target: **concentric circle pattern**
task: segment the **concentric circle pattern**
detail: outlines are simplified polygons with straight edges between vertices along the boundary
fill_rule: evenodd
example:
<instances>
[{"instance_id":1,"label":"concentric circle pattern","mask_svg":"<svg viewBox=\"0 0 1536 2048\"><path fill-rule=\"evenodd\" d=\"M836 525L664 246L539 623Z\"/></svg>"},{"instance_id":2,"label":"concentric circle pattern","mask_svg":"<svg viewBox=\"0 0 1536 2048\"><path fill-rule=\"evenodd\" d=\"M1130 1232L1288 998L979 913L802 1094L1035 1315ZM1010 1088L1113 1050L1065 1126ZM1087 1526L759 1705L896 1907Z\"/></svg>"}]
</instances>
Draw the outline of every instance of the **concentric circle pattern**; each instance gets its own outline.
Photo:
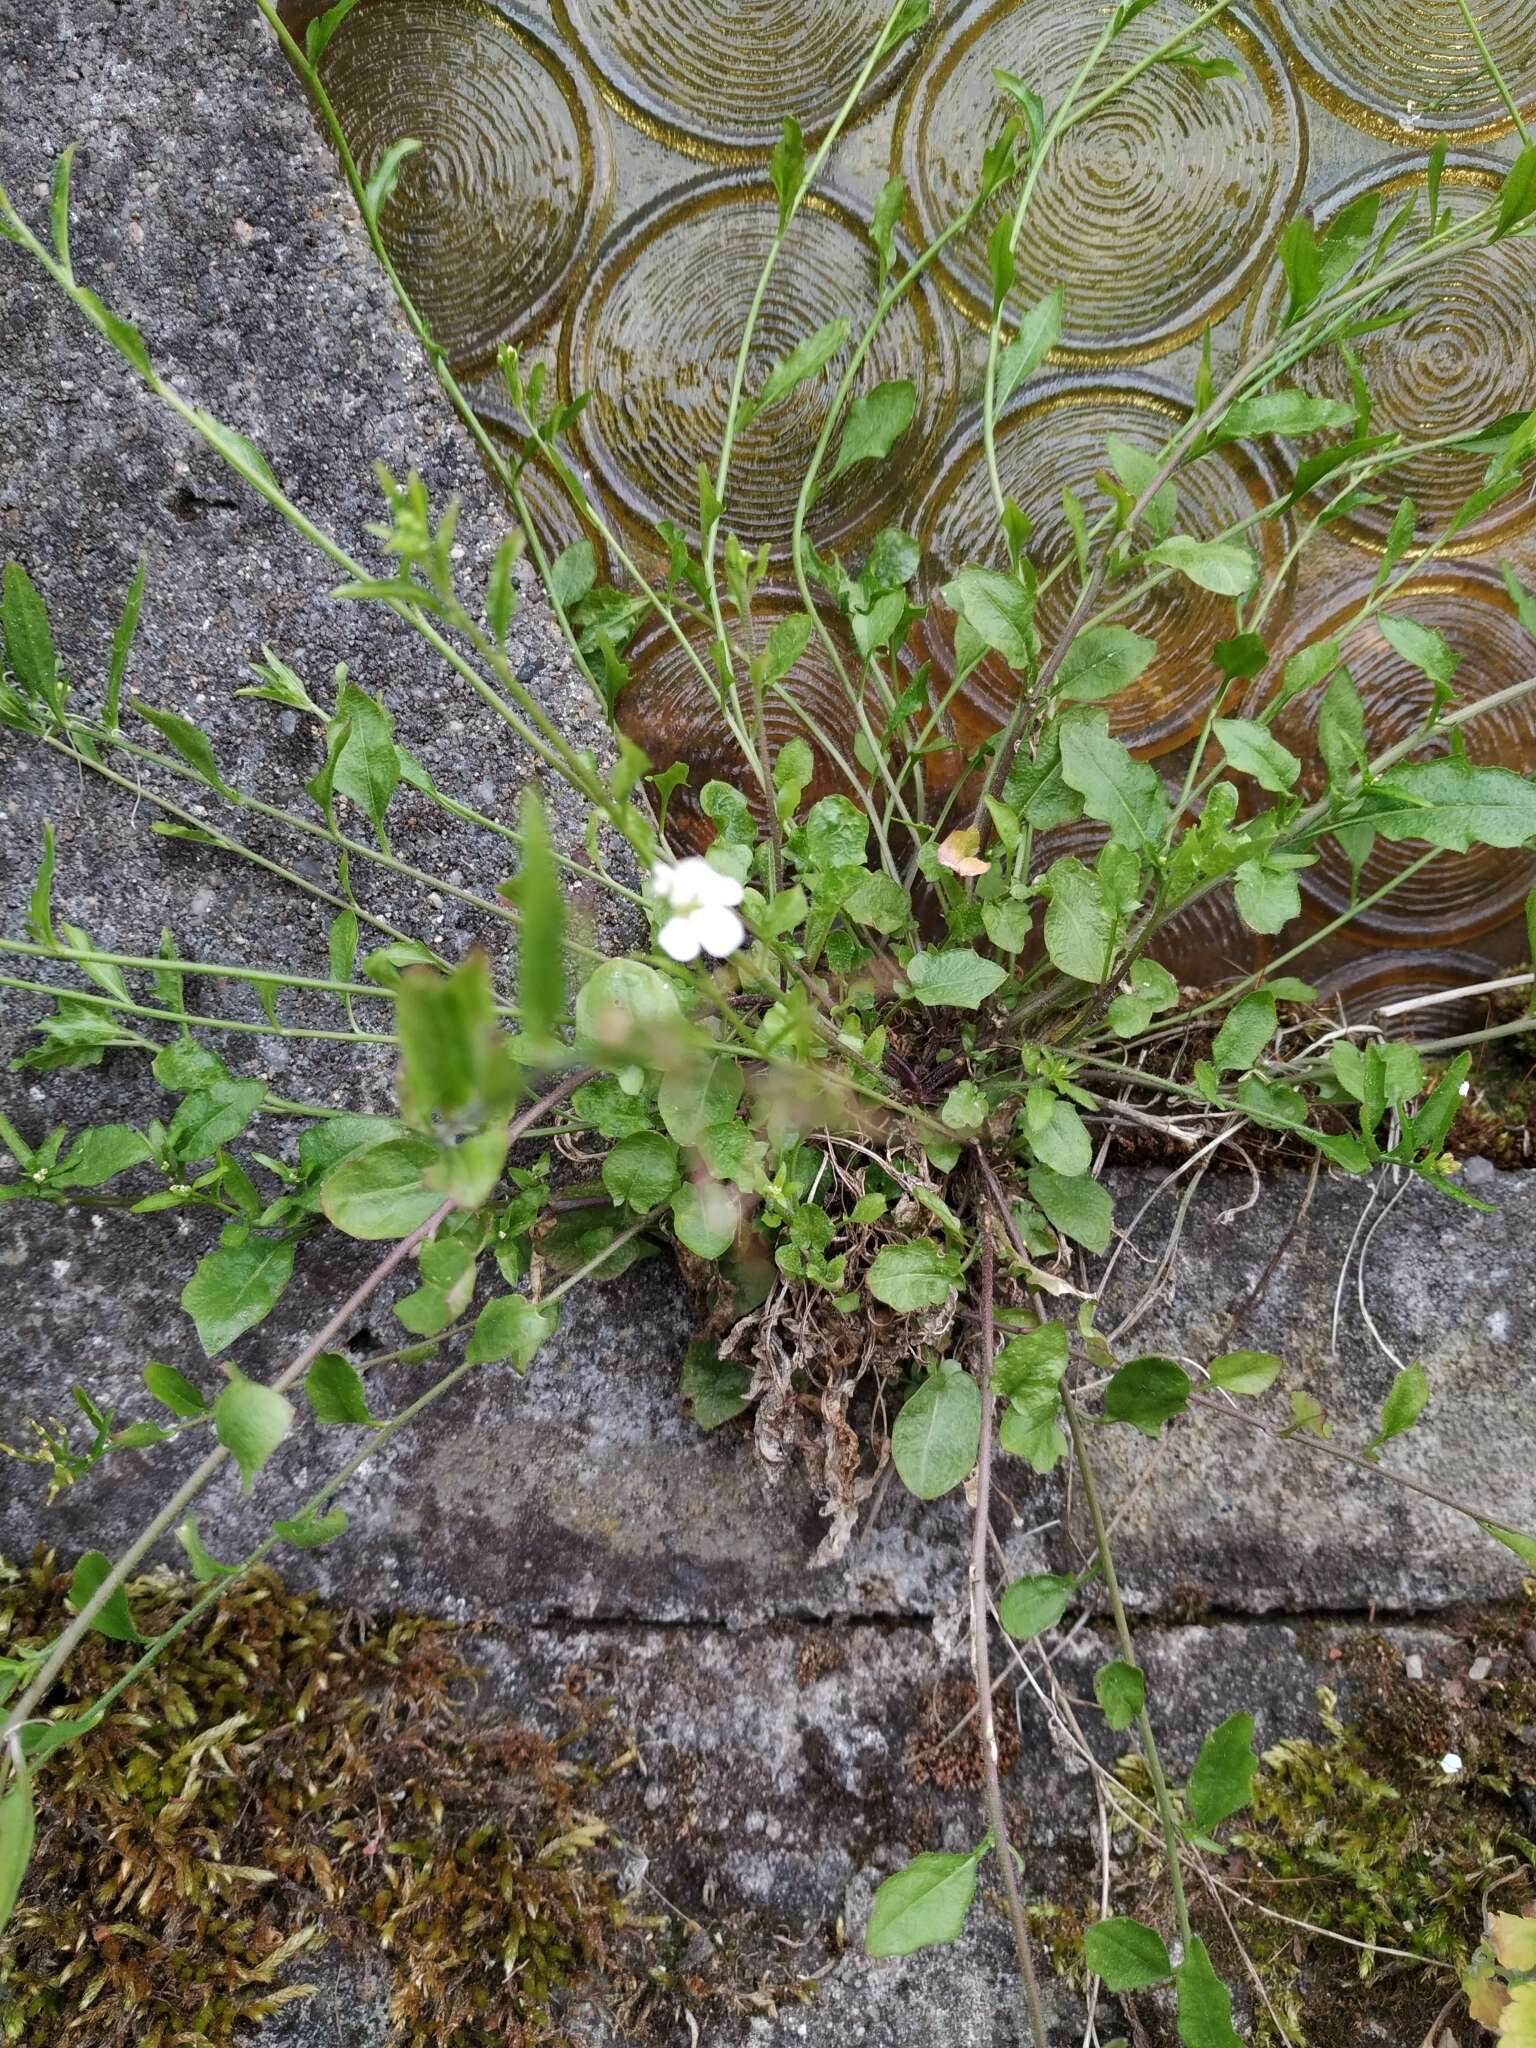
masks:
<instances>
[{"instance_id":1,"label":"concentric circle pattern","mask_svg":"<svg viewBox=\"0 0 1536 2048\"><path fill-rule=\"evenodd\" d=\"M742 393L828 321L847 319L852 340L784 400L737 431L722 526L769 555L768 614L801 609L787 566L796 499L835 391L882 287L869 221L883 187L902 211L895 276L972 201L986 148L1021 109L1008 78L1054 113L1113 17L1112 0L948 0L861 79L890 0L359 0L329 42L322 73L365 177L402 136L421 138L382 217L388 249L490 434L520 451L527 423L510 418L493 356L504 339L548 373L544 401L585 402L561 442L612 542L608 545L537 464L522 486L534 529L549 552L591 538L603 581L661 570L665 521L698 542L700 471L714 477L738 347L779 218L768 158L792 114L812 152L852 93L846 124L795 218L762 302ZM1288 293L1277 258L1283 231L1303 213L1321 231L1357 198L1376 192L1382 227L1413 201L1386 260L1414 260L1424 239L1429 139L1449 138L1438 203L1454 228L1497 196L1536 110L1536 0L1472 0L1477 23L1518 112L1491 77L1459 0L1159 0L1122 27L1077 101L1083 116L1040 167L1016 257L1007 324L1058 284L1064 295L1060 343L1003 412L996 447L1000 486L1028 515L1042 646L1059 646L1082 585L1064 485L1094 523L1116 443L1158 450L1184 420L1203 330L1218 383L1279 325ZM941 586L967 563L1006 564L980 433L979 396L993 288L987 238L1019 194L1017 180L929 260L860 363L857 389L910 380L913 418L886 456L836 475L833 432L805 533L852 568L883 525L917 535L926 614L906 658L929 656L947 751L924 758L927 791L974 802L976 754L1018 705L1016 674L994 653L954 691L954 622ZM1255 709L1292 652L1350 624L1363 551L1379 554L1404 497L1413 499L1416 548L1437 553L1396 608L1439 628L1463 658L1457 692L1476 698L1528 674L1534 662L1495 570L1502 561L1536 585L1536 496L1511 491L1441 545L1447 523L1484 480L1487 452L1441 445L1406 454L1295 563L1290 547L1322 499L1264 518L1322 438L1223 446L1177 476L1177 531L1206 539L1245 525L1270 595L1257 626L1271 659L1247 700ZM1416 444L1466 437L1536 404L1536 236L1513 234L1416 274L1351 344L1372 390L1371 432ZM1352 1005L1474 977L1490 959L1525 958L1521 904L1536 858L1488 850L1445 856L1300 963ZM1104 705L1114 734L1178 785L1220 680L1212 649L1255 618L1172 573L1135 597L1111 579L1098 600L1159 650L1139 681ZM707 779L746 780L711 680L660 626L634 641L618 719L658 765L689 764L671 809L677 843L708 842L696 794ZM1350 905L1349 863L1332 839L1303 877L1303 916L1274 942L1247 931L1227 890L1204 896L1161 935L1155 951L1187 985L1252 970ZM1420 729L1429 686L1370 628L1348 646L1375 746ZM812 796L854 786L854 712L814 638L790 685L824 735ZM1469 725L1471 755L1536 770L1536 699ZM1279 375L1321 396L1354 397L1347 361L1331 346ZM1283 711L1277 729L1321 790L1311 698ZM1359 886L1367 894L1422 850L1377 844ZM1035 856L1095 851L1096 826L1042 835ZM805 729L782 697L767 708L775 748ZM296 35L320 17L327 0L278 0Z\"/></svg>"},{"instance_id":2,"label":"concentric circle pattern","mask_svg":"<svg viewBox=\"0 0 1536 2048\"><path fill-rule=\"evenodd\" d=\"M1495 964L1481 955L1460 951L1427 948L1357 955L1319 975L1316 983L1321 1001L1338 1009L1349 1023L1370 1020L1383 1006L1475 986L1497 973ZM1472 997L1381 1021L1392 1037L1440 1037L1477 1029L1486 1022L1486 1004Z\"/></svg>"},{"instance_id":3,"label":"concentric circle pattern","mask_svg":"<svg viewBox=\"0 0 1536 2048\"><path fill-rule=\"evenodd\" d=\"M715 472L737 349L777 217L767 187L729 178L675 190L613 240L565 328L561 374L570 395L589 395L578 430L601 486L645 529L666 518L696 535L699 522L698 468ZM894 510L939 443L955 397L954 356L937 295L920 290L903 299L875 341L861 371L860 390L886 380L910 380L916 387L915 419L885 462L856 465L828 487L813 509L808 529L820 543L840 542ZM750 396L775 362L830 320L845 315L857 335L875 308L874 254L852 214L837 202L815 198L803 207L791 227L760 316L746 384ZM738 435L728 480L728 523L745 544L787 549L797 493L847 359L846 351Z\"/></svg>"},{"instance_id":4,"label":"concentric circle pattern","mask_svg":"<svg viewBox=\"0 0 1536 2048\"><path fill-rule=\"evenodd\" d=\"M809 138L824 132L852 88L890 10L883 0L742 0L726 8L705 0L652 0L642 9L629 0L555 0L556 18L572 43L583 51L606 93L624 116L684 153L733 160L769 150L779 137L783 116L794 115ZM910 42L877 71L862 103L865 108L888 91L912 47Z\"/></svg>"},{"instance_id":5,"label":"concentric circle pattern","mask_svg":"<svg viewBox=\"0 0 1536 2048\"><path fill-rule=\"evenodd\" d=\"M1073 487L1090 522L1109 506L1095 480L1106 468L1106 441L1118 438L1144 452L1159 449L1186 416L1176 402L1151 388L1128 384L1109 386L1073 380L1004 416L996 441L1001 482L1033 523L1029 552L1042 577L1075 561L1075 545L1060 494L1064 485ZM1144 755L1158 755L1179 746L1200 728L1220 677L1211 660L1211 648L1234 631L1233 603L1170 576L1130 604L1117 621L1157 641L1158 655L1141 679L1106 705L1113 733ZM967 429L957 437L918 517L917 531L930 588L967 562L1006 563L979 434ZM1198 537L1209 537L1248 517L1279 488L1252 455L1231 448L1198 463L1180 482L1179 529ZM1004 721L1014 701L1014 677L1000 666L983 662L951 709L959 738L969 747ZM1041 591L1035 620L1047 652L1064 630L1080 587L1073 567ZM950 632L942 606L935 606L929 639L938 675L953 675ZM1269 575L1279 571L1287 540L1284 523L1271 519L1255 535Z\"/></svg>"},{"instance_id":6,"label":"concentric circle pattern","mask_svg":"<svg viewBox=\"0 0 1536 2048\"><path fill-rule=\"evenodd\" d=\"M1469 251L1384 298L1372 313L1401 316L1392 324L1354 344L1372 393L1372 432L1401 434L1418 442L1474 433L1494 420L1530 406L1536 390L1536 240L1517 238ZM1381 545L1404 495L1413 497L1418 542L1433 541L1482 480L1487 454L1443 447L1411 455L1372 484L1379 501L1350 514L1343 529L1366 545ZM1419 201L1415 229L1399 239L1396 254L1406 256L1423 237L1428 208L1421 174L1397 170L1344 187L1318 208L1321 225L1370 190L1380 194L1382 224L1413 196ZM1465 554L1496 545L1533 521L1529 494L1522 489L1481 514L1451 546L1450 553ZM1460 222L1487 206L1498 191L1499 173L1463 163L1449 167L1440 195L1441 212ZM1303 363L1295 380L1311 391L1346 400L1351 396L1349 374L1337 350L1323 350ZM1278 319L1284 303L1278 286L1267 293L1258 313L1258 330Z\"/></svg>"},{"instance_id":7,"label":"concentric circle pattern","mask_svg":"<svg viewBox=\"0 0 1536 2048\"><path fill-rule=\"evenodd\" d=\"M1536 859L1523 851L1476 847L1464 854L1444 853L1351 924L1351 934L1378 944L1443 943L1487 933L1517 910L1536 878ZM1416 584L1400 608L1403 615L1440 632L1461 660L1454 687L1461 702L1476 703L1531 673L1531 647L1497 578L1471 569L1433 575ZM1350 634L1350 623L1370 587L1363 584L1328 616L1300 622L1296 647L1338 636L1344 643L1344 658L1364 706L1367 748L1373 755L1420 730L1433 706L1433 685L1399 654L1374 622ZM1536 711L1527 697L1468 722L1464 729L1467 757L1529 775L1536 771ZM1327 784L1316 754L1316 728L1322 685L1285 705L1272 722L1275 736L1303 760L1301 786L1311 798L1322 794ZM1350 863L1335 838L1320 842L1318 863L1299 877L1306 897L1336 915L1352 901ZM1428 851L1422 843L1377 841L1359 876L1358 895L1365 898Z\"/></svg>"},{"instance_id":8,"label":"concentric circle pattern","mask_svg":"<svg viewBox=\"0 0 1536 2048\"><path fill-rule=\"evenodd\" d=\"M1459 0L1277 0L1274 11L1314 94L1342 118L1379 135L1429 139L1438 134L1469 137L1503 133L1513 123L1480 55ZM1475 17L1491 53L1526 114L1536 116L1536 11L1527 0L1475 0Z\"/></svg>"},{"instance_id":9,"label":"concentric circle pattern","mask_svg":"<svg viewBox=\"0 0 1536 2048\"><path fill-rule=\"evenodd\" d=\"M341 24L325 56L323 78L365 178L399 138L416 137L424 147L407 160L381 219L386 246L433 333L457 367L489 361L498 343L531 330L553 313L576 280L607 205L610 173L601 115L588 92L550 43L520 18L461 0L366 0Z\"/></svg>"},{"instance_id":10,"label":"concentric circle pattern","mask_svg":"<svg viewBox=\"0 0 1536 2048\"><path fill-rule=\"evenodd\" d=\"M632 679L620 696L617 716L622 732L644 751L658 772L680 760L689 767L688 782L674 793L668 812L668 837L683 850L701 851L715 831L698 807L698 793L709 780L719 779L741 789L760 825L767 820L762 790L750 779L709 677L709 633L690 621L686 648L662 620L645 627L627 652ZM832 660L819 637L814 636L784 681L793 704L777 693L769 696L763 711L769 746L774 755L796 736L810 743L816 765L806 804L832 793L854 794L854 786L817 735L824 736L851 767L858 722ZM762 627L770 631L776 619L802 609L796 591L767 591L760 606ZM815 733L797 713L796 704L814 721ZM856 657L850 645L844 658L851 672ZM879 715L871 710L871 721L879 731Z\"/></svg>"},{"instance_id":11,"label":"concentric circle pattern","mask_svg":"<svg viewBox=\"0 0 1536 2048\"><path fill-rule=\"evenodd\" d=\"M1069 133L1043 172L1017 252L1013 307L1020 311L1060 281L1065 287L1064 350L1082 361L1145 360L1164 352L1236 303L1273 247L1300 190L1305 153L1303 116L1269 40L1232 20L1208 29L1200 48L1211 59L1237 65L1240 76L1207 78L1174 63L1157 64ZM1018 75L1054 107L1090 54L1103 25L1099 9L1040 0L993 0L961 11L933 40L906 87L898 117L899 163L923 237L935 236L975 194L983 151L1017 109L997 88L995 69ZM967 316L985 326L992 306L987 236L1012 197L1000 192L944 260L946 281ZM1116 42L1113 72L1126 71L1152 53L1195 8L1179 0L1139 17Z\"/></svg>"}]
</instances>

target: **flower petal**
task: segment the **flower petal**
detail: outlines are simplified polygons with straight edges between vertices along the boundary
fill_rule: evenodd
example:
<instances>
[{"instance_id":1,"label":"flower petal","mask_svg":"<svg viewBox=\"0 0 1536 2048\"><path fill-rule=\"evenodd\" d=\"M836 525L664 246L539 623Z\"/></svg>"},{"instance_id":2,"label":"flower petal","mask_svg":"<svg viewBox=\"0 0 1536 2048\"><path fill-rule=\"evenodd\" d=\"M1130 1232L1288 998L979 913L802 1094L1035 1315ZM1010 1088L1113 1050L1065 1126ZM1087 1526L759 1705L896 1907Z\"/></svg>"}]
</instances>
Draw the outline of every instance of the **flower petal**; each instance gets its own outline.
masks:
<instances>
[{"instance_id":1,"label":"flower petal","mask_svg":"<svg viewBox=\"0 0 1536 2048\"><path fill-rule=\"evenodd\" d=\"M699 900L704 904L731 908L741 903L744 895L743 885L732 876L706 863L707 876L700 881Z\"/></svg>"},{"instance_id":2,"label":"flower petal","mask_svg":"<svg viewBox=\"0 0 1536 2048\"><path fill-rule=\"evenodd\" d=\"M662 950L677 962L684 963L695 960L701 951L701 940L696 931L694 915L672 917L662 926L658 934L658 942Z\"/></svg>"},{"instance_id":3,"label":"flower petal","mask_svg":"<svg viewBox=\"0 0 1536 2048\"><path fill-rule=\"evenodd\" d=\"M653 866L651 879L653 892L661 901L670 901L674 895L677 877L677 869L668 863L656 862Z\"/></svg>"},{"instance_id":4,"label":"flower petal","mask_svg":"<svg viewBox=\"0 0 1536 2048\"><path fill-rule=\"evenodd\" d=\"M691 930L705 950L714 957L723 958L737 950L744 942L746 933L743 921L734 909L720 904L704 905L694 913L689 921Z\"/></svg>"}]
</instances>

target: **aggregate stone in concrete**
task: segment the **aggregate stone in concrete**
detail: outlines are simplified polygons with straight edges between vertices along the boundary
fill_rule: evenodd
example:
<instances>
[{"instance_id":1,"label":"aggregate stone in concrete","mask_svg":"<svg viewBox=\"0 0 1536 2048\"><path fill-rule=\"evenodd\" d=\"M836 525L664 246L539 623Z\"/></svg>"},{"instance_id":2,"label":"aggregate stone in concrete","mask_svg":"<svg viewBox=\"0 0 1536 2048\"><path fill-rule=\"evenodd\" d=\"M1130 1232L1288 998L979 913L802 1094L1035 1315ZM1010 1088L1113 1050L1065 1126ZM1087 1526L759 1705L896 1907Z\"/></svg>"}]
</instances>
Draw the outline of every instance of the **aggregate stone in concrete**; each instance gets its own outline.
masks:
<instances>
[{"instance_id":1,"label":"aggregate stone in concrete","mask_svg":"<svg viewBox=\"0 0 1536 2048\"><path fill-rule=\"evenodd\" d=\"M1421 1183L1322 1177L1301 1220L1305 1175L1282 1175L1253 1202L1246 1175L1214 1174L1199 1189L1184 1221L1170 1293L1123 1338L1119 1353L1165 1352L1199 1364L1238 1346L1274 1352L1286 1362L1277 1391L1261 1403L1232 1401L1230 1422L1208 1412L1158 1446L1125 1429L1104 1430L1094 1441L1111 1503L1126 1510L1116 1538L1129 1598L1144 1608L1194 1602L1255 1613L1335 1609L1413 1610L1514 1596L1521 1576L1517 1559L1456 1508L1340 1462L1308 1435L1281 1444L1251 1428L1255 1418L1281 1430L1292 1420L1285 1393L1303 1391L1323 1405L1334 1448L1366 1449L1398 1369L1416 1360L1429 1376L1431 1403L1414 1429L1382 1451L1380 1465L1506 1526L1536 1531L1536 1461L1530 1448L1536 1368L1536 1175L1496 1172L1479 1161L1470 1184L1492 1214L1458 1206ZM1140 1255L1122 1257L1098 1320L1106 1331L1134 1309L1171 1222L1177 1186L1146 1219ZM1158 1183L1150 1173L1121 1180L1117 1213L1129 1223Z\"/></svg>"}]
</instances>

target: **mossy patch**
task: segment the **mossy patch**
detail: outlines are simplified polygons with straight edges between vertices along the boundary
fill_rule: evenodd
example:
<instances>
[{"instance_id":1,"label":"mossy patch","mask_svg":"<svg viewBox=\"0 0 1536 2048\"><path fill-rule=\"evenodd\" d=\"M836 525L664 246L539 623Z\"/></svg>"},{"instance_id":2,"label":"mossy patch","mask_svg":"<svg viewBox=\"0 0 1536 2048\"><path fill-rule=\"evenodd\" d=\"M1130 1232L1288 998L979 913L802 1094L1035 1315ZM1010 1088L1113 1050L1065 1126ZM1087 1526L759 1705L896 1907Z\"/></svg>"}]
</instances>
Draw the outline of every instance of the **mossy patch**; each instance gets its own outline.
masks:
<instances>
[{"instance_id":1,"label":"mossy patch","mask_svg":"<svg viewBox=\"0 0 1536 2048\"><path fill-rule=\"evenodd\" d=\"M389 1958L393 2038L405 2048L537 2048L569 2038L560 2017L572 2000L595 1992L641 2034L654 1995L649 1948L655 1930L620 1899L604 1826L587 1805L600 1774L527 1727L471 1725L462 1710L473 1675L455 1631L434 1620L346 1615L262 1572L243 1579L123 1694L101 1725L59 1753L40 1773L38 1850L0 1967L0 2039L34 2048L224 2048L250 2039L256 2022L311 1992L306 1980L326 1944L349 1944ZM15 1649L46 1641L64 1620L67 1578L42 1557L22 1572L0 1566L0 1641ZM93 1698L131 1662L134 1648L91 1635L71 1664L64 1709ZM156 1576L131 1587L140 1625L161 1630L203 1589Z\"/></svg>"},{"instance_id":2,"label":"mossy patch","mask_svg":"<svg viewBox=\"0 0 1536 2048\"><path fill-rule=\"evenodd\" d=\"M1236 1936L1264 1983L1273 2011L1253 2000L1252 2048L1335 2048L1359 2038L1368 2016L1393 2040L1421 2041L1443 2010L1462 2040L1487 2039L1469 2019L1459 1984L1484 1936L1489 1911L1519 1913L1536 1899L1536 1636L1527 1607L1473 1617L1417 1655L1375 1633L1352 1634L1333 1652L1342 1687L1319 1692L1324 1733L1317 1739L1284 1739L1267 1749L1253 1781L1252 1805L1223 1831L1228 1853L1207 1863ZM1154 1850L1137 1848L1113 1910L1137 1913L1169 1930L1162 1865ZM1229 1984L1244 1992L1250 1983L1236 1945L1202 1886L1190 1885L1193 1912ZM1081 1979L1080 1929L1063 1913L1053 1929ZM1140 1759L1129 1759L1120 1774L1140 1794L1147 1791Z\"/></svg>"}]
</instances>

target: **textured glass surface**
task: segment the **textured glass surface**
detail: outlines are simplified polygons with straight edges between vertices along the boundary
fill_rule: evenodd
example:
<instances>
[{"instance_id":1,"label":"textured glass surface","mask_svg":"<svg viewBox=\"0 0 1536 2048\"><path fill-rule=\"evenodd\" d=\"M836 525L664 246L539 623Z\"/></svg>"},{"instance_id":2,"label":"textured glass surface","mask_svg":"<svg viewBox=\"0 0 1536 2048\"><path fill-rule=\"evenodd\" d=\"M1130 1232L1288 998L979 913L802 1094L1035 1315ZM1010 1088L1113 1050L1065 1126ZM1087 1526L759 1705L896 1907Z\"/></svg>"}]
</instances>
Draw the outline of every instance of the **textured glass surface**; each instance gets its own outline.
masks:
<instances>
[{"instance_id":1,"label":"textured glass surface","mask_svg":"<svg viewBox=\"0 0 1536 2048\"><path fill-rule=\"evenodd\" d=\"M697 463L713 456L737 341L774 216L765 170L784 113L815 139L851 86L884 8L853 0L566 0L516 10L477 0L362 0L331 43L324 76L366 172L400 134L423 140L385 214L387 237L412 291L495 429L511 431L492 361L502 339L547 365L564 395L591 394L572 450L625 544L654 567L657 519L697 525ZM1060 489L1069 484L1092 517L1109 435L1149 447L1182 418L1202 329L1211 326L1217 375L1277 317L1273 256L1283 225L1304 205L1320 223L1371 188L1395 207L1418 186L1430 137L1451 140L1441 201L1459 215L1485 199L1511 155L1512 118L1480 65L1457 0L1278 0L1231 9L1200 45L1221 76L1159 64L1077 131L1044 177L1017 263L1018 308L1059 280L1066 289L1062 347L1005 412L997 441L1001 476L1035 523L1031 552L1043 570L1067 563L1039 611L1046 642L1070 610L1072 541ZM907 180L906 243L933 235L970 195L982 150L1006 117L992 75L1001 66L1052 100L1103 23L1096 0L935 1L931 27L877 70L790 240L764 307L749 385L795 342L839 313L859 327L878 285L864 222L893 171ZM913 378L916 417L887 464L852 471L814 507L812 538L851 557L882 524L901 523L921 542L925 596L964 561L998 556L977 426L989 294L985 219L949 248L873 349L862 379ZM1536 402L1536 243L1486 249L1434 274L1396 323L1360 343L1379 429L1448 436ZM1520 904L1536 873L1523 852L1443 856L1316 955L1317 971L1349 1006L1474 978L1522 951ZM1266 521L1256 535L1275 588L1262 631L1277 657L1347 621L1402 494L1412 494L1424 543L1480 477L1482 457L1445 449L1406 461L1379 495L1292 563L1295 518ZM1536 510L1520 495L1475 521L1401 607L1442 630L1462 660L1456 692L1475 699L1531 672L1533 659L1496 572L1504 560L1536 581ZM1111 709L1116 734L1177 779L1219 681L1209 650L1232 629L1231 606L1179 583L1147 595L1124 621L1159 640L1156 663ZM769 551L787 595L787 532L798 483L843 359L741 437L727 523ZM699 780L735 767L693 667L664 632L638 638L620 719L658 765L684 758ZM1227 448L1182 480L1181 526L1207 534L1284 492L1284 444ZM1345 649L1379 743L1413 730L1428 685L1369 627ZM1249 966L1293 937L1258 942L1216 896L1176 928L1170 959L1192 981ZM1536 4L1480 0L1478 18L1522 108L1536 118ZM989 660L952 706L949 770L1008 713L1015 679ZM1472 756L1536 769L1536 718L1529 701L1467 728ZM845 761L855 724L813 642L794 685ZM1350 902L1349 867L1331 843L1303 878L1304 925L1327 922ZM1162 0L1126 32L1120 61L1132 62L1197 11L1187 0ZM952 618L935 602L926 629L937 695L953 673ZM1276 730L1312 766L1314 704L1288 705ZM556 546L580 530L550 487L530 493ZM1367 892L1416 856L1414 847L1378 847L1360 879ZM1311 389L1348 394L1337 358L1303 369ZM1044 837L1041 859L1082 848L1077 827ZM684 834L707 831L683 791L673 813ZM839 786L829 753L817 789Z\"/></svg>"}]
</instances>

